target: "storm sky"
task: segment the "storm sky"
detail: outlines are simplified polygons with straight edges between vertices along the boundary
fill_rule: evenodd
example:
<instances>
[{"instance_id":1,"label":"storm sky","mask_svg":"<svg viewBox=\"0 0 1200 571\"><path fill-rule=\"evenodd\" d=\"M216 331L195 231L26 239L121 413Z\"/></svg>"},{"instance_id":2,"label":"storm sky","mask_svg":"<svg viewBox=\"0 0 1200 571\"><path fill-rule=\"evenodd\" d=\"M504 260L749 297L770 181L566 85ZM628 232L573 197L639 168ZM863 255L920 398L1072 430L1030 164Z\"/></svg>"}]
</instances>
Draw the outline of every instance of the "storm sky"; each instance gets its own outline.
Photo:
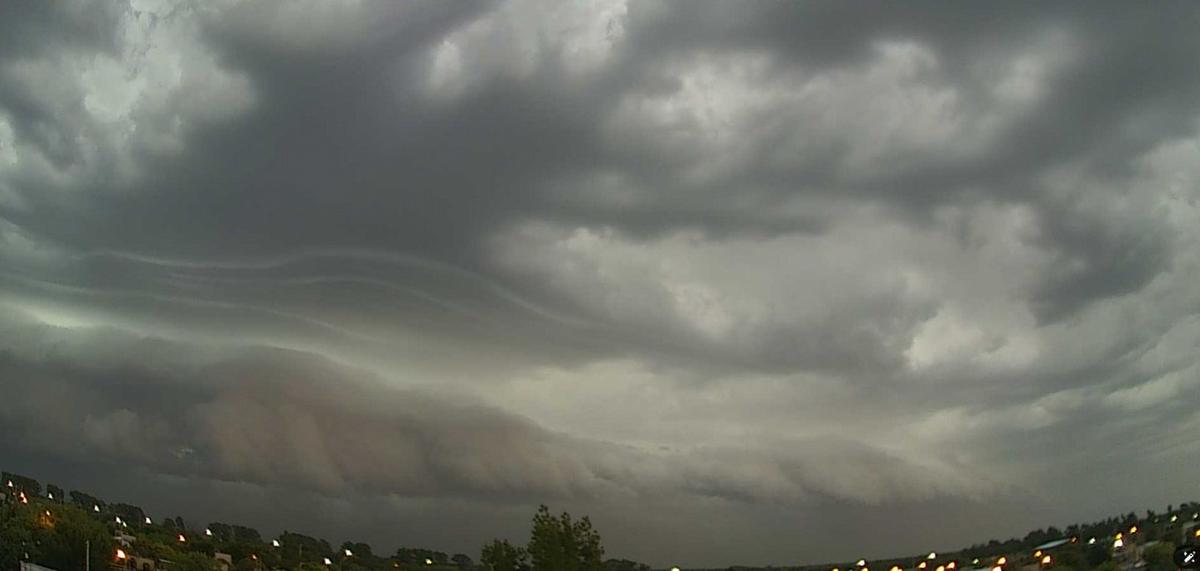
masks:
<instances>
[{"instance_id":1,"label":"storm sky","mask_svg":"<svg viewBox=\"0 0 1200 571\"><path fill-rule=\"evenodd\" d=\"M799 564L956 548L1029 530L1196 499L1200 444L1200 11L1197 3L633 2L101 1L18 1L0 7L0 467L198 523L226 521L373 543L379 553L407 544L473 555L493 536L524 542L537 503L592 516L611 555L660 565Z\"/></svg>"}]
</instances>

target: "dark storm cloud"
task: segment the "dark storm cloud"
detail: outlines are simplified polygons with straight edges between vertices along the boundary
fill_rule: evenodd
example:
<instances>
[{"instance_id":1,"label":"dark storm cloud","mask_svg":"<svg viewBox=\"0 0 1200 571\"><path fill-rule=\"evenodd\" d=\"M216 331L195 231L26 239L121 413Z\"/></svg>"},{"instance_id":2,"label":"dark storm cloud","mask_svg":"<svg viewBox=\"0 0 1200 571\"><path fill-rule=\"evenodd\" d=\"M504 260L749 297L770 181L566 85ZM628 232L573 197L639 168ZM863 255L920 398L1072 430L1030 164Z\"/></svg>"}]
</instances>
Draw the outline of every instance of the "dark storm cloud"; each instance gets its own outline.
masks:
<instances>
[{"instance_id":1,"label":"dark storm cloud","mask_svg":"<svg viewBox=\"0 0 1200 571\"><path fill-rule=\"evenodd\" d=\"M1180 405L1197 394L1197 281L1200 277L1200 123L1200 10L1189 4L1068 3L989 6L936 3L482 3L302 2L283 4L138 2L9 3L0 9L0 299L4 382L3 428L28 436L19 453L49 465L117 460L167 489L162 478L295 497L391 498L393 515L453 504L505 535L516 507L548 497L614 518L682 526L691 563L766 561L795 554L773 539L722 547L686 521L720 514L750 530L780 519L766 504L802 505L817 520L894 508L928 513L942 505L1061 494L1091 512L1180 499L1129 490L1106 495L1127 456L1172 495L1186 488L1182 479L1159 474L1200 454L1185 437L1200 419ZM1045 523L1015 508L989 531ZM646 538L630 533L622 547L655 558ZM851 544L820 537L823 555L842 557ZM1045 513L1074 518L1066 501Z\"/></svg>"}]
</instances>

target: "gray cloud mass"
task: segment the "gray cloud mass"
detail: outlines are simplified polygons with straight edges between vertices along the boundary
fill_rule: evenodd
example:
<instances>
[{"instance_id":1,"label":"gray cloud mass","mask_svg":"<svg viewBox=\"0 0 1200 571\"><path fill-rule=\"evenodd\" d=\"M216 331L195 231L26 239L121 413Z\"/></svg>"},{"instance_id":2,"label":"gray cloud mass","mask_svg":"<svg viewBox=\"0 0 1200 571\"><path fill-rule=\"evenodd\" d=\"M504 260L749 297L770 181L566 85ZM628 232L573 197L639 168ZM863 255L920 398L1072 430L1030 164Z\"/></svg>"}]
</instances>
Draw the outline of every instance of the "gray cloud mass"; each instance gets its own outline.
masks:
<instances>
[{"instance_id":1,"label":"gray cloud mass","mask_svg":"<svg viewBox=\"0 0 1200 571\"><path fill-rule=\"evenodd\" d=\"M371 541L381 550L413 544L474 553L488 537L520 539L538 502L594 515L611 553L663 565L786 564L946 549L1045 526L1192 499L1200 426L1200 206L1200 9L1188 3L895 3L541 2L101 2L77 0L0 5L0 420L3 466L161 511Z\"/></svg>"}]
</instances>

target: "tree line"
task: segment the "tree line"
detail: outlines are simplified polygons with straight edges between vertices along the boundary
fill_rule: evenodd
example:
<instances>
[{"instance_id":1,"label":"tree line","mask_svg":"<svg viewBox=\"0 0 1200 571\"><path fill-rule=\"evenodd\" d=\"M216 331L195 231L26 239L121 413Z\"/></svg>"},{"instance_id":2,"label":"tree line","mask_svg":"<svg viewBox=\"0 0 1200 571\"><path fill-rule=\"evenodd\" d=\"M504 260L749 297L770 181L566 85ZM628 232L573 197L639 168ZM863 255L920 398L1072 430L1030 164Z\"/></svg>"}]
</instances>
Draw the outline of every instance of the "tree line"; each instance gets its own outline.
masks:
<instances>
[{"instance_id":1,"label":"tree line","mask_svg":"<svg viewBox=\"0 0 1200 571\"><path fill-rule=\"evenodd\" d=\"M42 486L36 479L3 471L0 475L0 487L10 498L0 509L0 569L15 568L18 561L29 561L60 570L83 568L84 554L90 545L92 568L105 569L120 546L127 557L142 557L167 562L178 571L211 571L217 568L213 555L227 553L238 571L270 569L373 571L413 569L432 571L650 571L647 565L623 559L605 559L600 536L586 516L575 521L568 513L552 516L547 506L540 506L533 518L529 541L524 547L497 540L483 547L478 565L471 556L417 547L401 547L389 555L376 554L368 543L347 541L334 548L327 540L285 530L275 539L266 540L256 528L214 521L200 529L177 516L155 521L140 507L123 503L109 503L89 493L77 490L67 493L55 485ZM118 545L113 536L124 533L135 540L128 548Z\"/></svg>"}]
</instances>

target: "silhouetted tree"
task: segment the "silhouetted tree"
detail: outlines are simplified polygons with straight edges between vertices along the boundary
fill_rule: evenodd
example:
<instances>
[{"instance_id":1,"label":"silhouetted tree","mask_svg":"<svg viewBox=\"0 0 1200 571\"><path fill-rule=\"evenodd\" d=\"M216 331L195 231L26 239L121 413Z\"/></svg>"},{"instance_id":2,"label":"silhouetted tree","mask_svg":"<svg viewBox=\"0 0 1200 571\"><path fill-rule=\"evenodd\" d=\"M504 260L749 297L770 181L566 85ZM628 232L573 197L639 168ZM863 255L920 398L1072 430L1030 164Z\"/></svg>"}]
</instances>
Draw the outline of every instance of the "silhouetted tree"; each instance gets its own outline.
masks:
<instances>
[{"instance_id":1,"label":"silhouetted tree","mask_svg":"<svg viewBox=\"0 0 1200 571\"><path fill-rule=\"evenodd\" d=\"M577 521L573 521L568 513L564 512L558 517L551 515L547 506L541 505L533 520L533 527L528 549L534 571L599 571L603 568L602 559L604 551L598 533L594 530L588 517L584 517Z\"/></svg>"},{"instance_id":2,"label":"silhouetted tree","mask_svg":"<svg viewBox=\"0 0 1200 571\"><path fill-rule=\"evenodd\" d=\"M511 544L506 540L493 540L493 542L484 546L481 553L481 564L489 571L530 571L530 566L527 552L522 548Z\"/></svg>"}]
</instances>

